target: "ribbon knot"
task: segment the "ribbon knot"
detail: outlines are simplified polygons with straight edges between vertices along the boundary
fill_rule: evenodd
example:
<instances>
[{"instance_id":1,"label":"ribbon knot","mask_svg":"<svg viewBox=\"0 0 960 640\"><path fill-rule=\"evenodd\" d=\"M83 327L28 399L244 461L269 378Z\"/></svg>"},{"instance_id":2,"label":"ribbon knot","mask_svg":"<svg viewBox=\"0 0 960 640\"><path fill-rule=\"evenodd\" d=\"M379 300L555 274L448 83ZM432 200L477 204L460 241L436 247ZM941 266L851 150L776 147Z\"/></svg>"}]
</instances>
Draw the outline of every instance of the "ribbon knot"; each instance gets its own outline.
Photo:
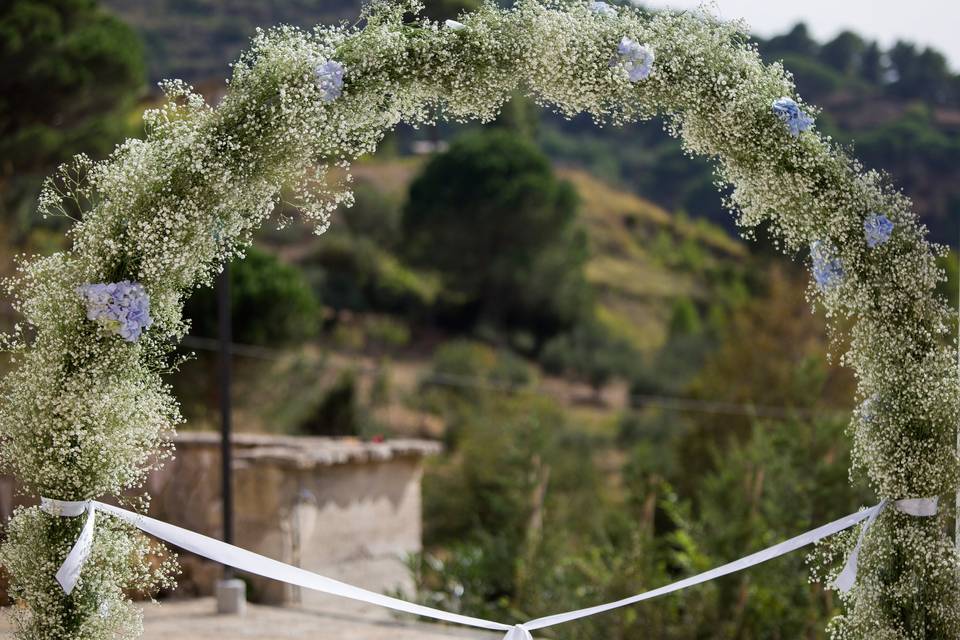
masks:
<instances>
[{"instance_id":1,"label":"ribbon knot","mask_svg":"<svg viewBox=\"0 0 960 640\"><path fill-rule=\"evenodd\" d=\"M831 585L842 593L848 593L855 584L857 576L859 555L867 532L876 520L891 503L890 499L885 499L872 508L872 512L861 528L856 545L848 557L843 569ZM932 517L938 514L938 497L929 498L904 499L892 501L894 508L904 514L919 517Z\"/></svg>"},{"instance_id":2,"label":"ribbon knot","mask_svg":"<svg viewBox=\"0 0 960 640\"><path fill-rule=\"evenodd\" d=\"M521 625L516 625L507 632L504 640L533 640L531 633L526 628Z\"/></svg>"},{"instance_id":3,"label":"ribbon knot","mask_svg":"<svg viewBox=\"0 0 960 640\"><path fill-rule=\"evenodd\" d=\"M92 549L96 515L96 504L93 500L81 501L65 501L45 498L41 498L41 510L52 515L62 517L78 517L86 513L87 517L82 530L76 542L55 575L56 579L67 595L71 594L79 579L81 570Z\"/></svg>"}]
</instances>

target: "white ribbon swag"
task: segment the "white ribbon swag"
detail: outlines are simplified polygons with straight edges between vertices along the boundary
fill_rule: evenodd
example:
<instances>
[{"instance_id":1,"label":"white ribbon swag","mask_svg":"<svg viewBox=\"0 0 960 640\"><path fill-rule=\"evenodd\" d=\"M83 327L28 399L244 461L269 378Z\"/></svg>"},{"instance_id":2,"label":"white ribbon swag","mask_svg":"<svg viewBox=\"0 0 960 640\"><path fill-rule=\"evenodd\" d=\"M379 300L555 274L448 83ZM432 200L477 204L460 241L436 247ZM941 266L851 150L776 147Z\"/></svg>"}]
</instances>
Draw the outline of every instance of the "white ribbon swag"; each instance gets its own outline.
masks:
<instances>
[{"instance_id":1,"label":"white ribbon swag","mask_svg":"<svg viewBox=\"0 0 960 640\"><path fill-rule=\"evenodd\" d=\"M937 514L938 498L888 500L727 564L656 589L614 602L536 619L519 625L511 625L438 610L366 590L301 569L176 526L98 501L65 501L41 498L41 509L53 516L78 517L86 514L86 521L76 542L56 574L56 579L67 594L71 593L78 582L83 565L92 549L97 511L101 511L126 521L144 532L182 549L236 569L317 591L441 621L479 628L506 632L505 640L532 640L532 631L598 614L685 589L749 568L791 552L864 522L857 543L833 586L842 591L849 591L856 580L858 558L866 532L887 507L891 505L904 514L919 517L931 517Z\"/></svg>"}]
</instances>

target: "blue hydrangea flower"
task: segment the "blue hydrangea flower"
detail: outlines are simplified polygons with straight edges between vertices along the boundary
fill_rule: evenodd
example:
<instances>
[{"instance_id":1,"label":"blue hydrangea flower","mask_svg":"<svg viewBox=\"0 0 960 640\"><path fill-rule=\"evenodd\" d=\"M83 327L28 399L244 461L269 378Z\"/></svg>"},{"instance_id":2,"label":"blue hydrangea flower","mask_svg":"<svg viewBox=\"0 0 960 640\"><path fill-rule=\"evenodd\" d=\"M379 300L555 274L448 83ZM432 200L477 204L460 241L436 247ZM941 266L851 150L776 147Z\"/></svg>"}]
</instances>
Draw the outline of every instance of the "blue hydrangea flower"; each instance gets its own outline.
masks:
<instances>
[{"instance_id":1,"label":"blue hydrangea flower","mask_svg":"<svg viewBox=\"0 0 960 640\"><path fill-rule=\"evenodd\" d=\"M594 1L589 4L589 10L594 13L606 17L615 17L619 14L617 8L603 1Z\"/></svg>"},{"instance_id":2,"label":"blue hydrangea flower","mask_svg":"<svg viewBox=\"0 0 960 640\"><path fill-rule=\"evenodd\" d=\"M612 61L611 66L619 64L627 70L630 81L635 83L647 78L651 74L655 56L652 50L627 37L623 37L618 46L619 59Z\"/></svg>"},{"instance_id":3,"label":"blue hydrangea flower","mask_svg":"<svg viewBox=\"0 0 960 640\"><path fill-rule=\"evenodd\" d=\"M828 242L818 240L811 243L812 271L813 277L820 290L824 292L840 284L845 276L842 261L836 256L833 246Z\"/></svg>"},{"instance_id":4,"label":"blue hydrangea flower","mask_svg":"<svg viewBox=\"0 0 960 640\"><path fill-rule=\"evenodd\" d=\"M315 68L315 77L317 85L321 92L323 102L331 102L339 98L342 92L344 72L346 70L342 64L334 60L328 60L319 64Z\"/></svg>"},{"instance_id":5,"label":"blue hydrangea flower","mask_svg":"<svg viewBox=\"0 0 960 640\"><path fill-rule=\"evenodd\" d=\"M864 231L866 243L870 248L874 248L887 242L890 238L894 228L894 224L885 215L873 213L864 220Z\"/></svg>"},{"instance_id":6,"label":"blue hydrangea flower","mask_svg":"<svg viewBox=\"0 0 960 640\"><path fill-rule=\"evenodd\" d=\"M136 342L144 330L152 325L149 296L141 284L127 281L112 283L103 283L89 284L79 287L78 292L84 297L87 307L87 319L97 323L106 330L130 342Z\"/></svg>"},{"instance_id":7,"label":"blue hydrangea flower","mask_svg":"<svg viewBox=\"0 0 960 640\"><path fill-rule=\"evenodd\" d=\"M803 111L793 99L787 97L783 97L776 100L772 103L772 109L774 114L783 122L787 125L792 136L798 137L800 133L810 128L814 122L813 118Z\"/></svg>"}]
</instances>

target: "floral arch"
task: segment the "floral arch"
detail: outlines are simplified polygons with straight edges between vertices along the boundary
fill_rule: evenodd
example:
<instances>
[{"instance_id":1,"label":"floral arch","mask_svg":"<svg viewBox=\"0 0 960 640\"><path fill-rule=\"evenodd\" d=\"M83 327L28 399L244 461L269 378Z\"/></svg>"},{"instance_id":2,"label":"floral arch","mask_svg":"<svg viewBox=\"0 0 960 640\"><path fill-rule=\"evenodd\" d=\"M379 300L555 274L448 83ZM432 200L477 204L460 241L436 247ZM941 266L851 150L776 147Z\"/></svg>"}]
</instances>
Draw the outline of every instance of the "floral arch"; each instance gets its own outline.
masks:
<instances>
[{"instance_id":1,"label":"floral arch","mask_svg":"<svg viewBox=\"0 0 960 640\"><path fill-rule=\"evenodd\" d=\"M883 501L943 497L957 489L957 460L952 443L959 414L955 346L948 337L949 312L934 290L942 276L909 201L875 172L865 170L814 127L815 110L796 101L791 77L779 64L764 65L740 26L697 15L655 14L599 3L523 0L507 11L490 4L458 21L404 23L417 2L377 0L364 11L361 27L282 28L260 33L235 66L225 99L214 109L182 83L167 82L167 105L145 114L146 138L126 141L103 163L79 157L47 182L39 205L45 213L82 214L69 232L70 250L24 262L10 290L26 322L8 341L17 365L2 385L0 461L18 476L29 493L66 501L86 501L138 488L148 471L170 452L169 435L179 420L177 404L163 380L173 346L188 330L181 317L182 304L192 288L209 283L227 258L240 255L279 200L281 187L296 185L302 210L323 232L332 209L351 200L347 186L328 179L328 171L374 150L384 133L399 123L429 124L437 118L491 120L516 89L565 115L588 113L600 124L617 124L662 116L688 152L714 159L718 181L733 187L727 202L746 229L767 223L785 252L811 260L811 293L849 333L851 347L842 359L857 374L860 405L850 420L856 463ZM76 587L67 595L53 577L85 526L80 518L62 518L36 507L19 510L11 521L0 559L12 576L20 638L88 638L137 637L140 616L124 594L169 581L173 565L149 566L149 540L120 518L101 517ZM960 632L957 555L946 532L947 509L932 518L882 507L871 513L869 534L863 537L857 585L843 596L847 611L832 626L842 638L955 638Z\"/></svg>"}]
</instances>

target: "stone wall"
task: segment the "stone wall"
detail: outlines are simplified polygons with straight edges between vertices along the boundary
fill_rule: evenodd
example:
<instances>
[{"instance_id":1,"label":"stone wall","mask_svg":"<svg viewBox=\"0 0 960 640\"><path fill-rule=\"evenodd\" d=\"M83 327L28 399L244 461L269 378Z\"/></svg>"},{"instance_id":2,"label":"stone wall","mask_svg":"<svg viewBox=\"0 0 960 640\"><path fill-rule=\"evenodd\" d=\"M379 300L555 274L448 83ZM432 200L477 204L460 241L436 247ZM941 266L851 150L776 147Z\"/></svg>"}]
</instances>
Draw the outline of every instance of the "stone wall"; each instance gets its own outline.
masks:
<instances>
[{"instance_id":1,"label":"stone wall","mask_svg":"<svg viewBox=\"0 0 960 640\"><path fill-rule=\"evenodd\" d=\"M346 439L239 434L234 439L235 544L263 555L363 587L379 591L409 587L409 577L402 560L406 555L421 550L421 482L423 457L440 451L437 443L414 440L393 440L376 444ZM153 498L149 515L219 539L222 531L219 434L212 432L184 432L176 438L176 457L149 478L147 489ZM209 595L221 573L218 565L183 552L180 558L183 569L178 595ZM263 578L243 576L248 581L251 600L273 604L321 602L321 596ZM6 518L17 501L11 479L0 479L0 517Z\"/></svg>"}]
</instances>

